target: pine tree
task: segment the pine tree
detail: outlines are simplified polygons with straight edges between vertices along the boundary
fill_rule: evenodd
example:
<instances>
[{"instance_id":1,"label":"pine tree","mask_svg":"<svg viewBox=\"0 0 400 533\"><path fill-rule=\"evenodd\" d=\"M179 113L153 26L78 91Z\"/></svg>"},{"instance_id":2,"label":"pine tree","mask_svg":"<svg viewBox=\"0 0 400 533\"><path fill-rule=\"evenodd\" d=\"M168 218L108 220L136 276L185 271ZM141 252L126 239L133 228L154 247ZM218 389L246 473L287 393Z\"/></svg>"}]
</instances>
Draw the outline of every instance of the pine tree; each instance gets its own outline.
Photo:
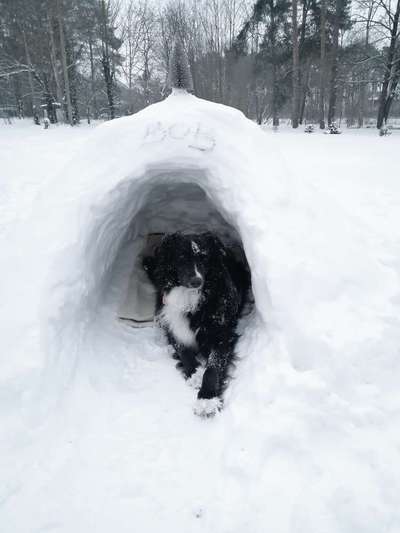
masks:
<instances>
[{"instance_id":1,"label":"pine tree","mask_svg":"<svg viewBox=\"0 0 400 533\"><path fill-rule=\"evenodd\" d=\"M184 89L189 92L193 92L193 81L188 60L182 44L180 40L176 37L170 57L169 64L169 87L172 89Z\"/></svg>"}]
</instances>

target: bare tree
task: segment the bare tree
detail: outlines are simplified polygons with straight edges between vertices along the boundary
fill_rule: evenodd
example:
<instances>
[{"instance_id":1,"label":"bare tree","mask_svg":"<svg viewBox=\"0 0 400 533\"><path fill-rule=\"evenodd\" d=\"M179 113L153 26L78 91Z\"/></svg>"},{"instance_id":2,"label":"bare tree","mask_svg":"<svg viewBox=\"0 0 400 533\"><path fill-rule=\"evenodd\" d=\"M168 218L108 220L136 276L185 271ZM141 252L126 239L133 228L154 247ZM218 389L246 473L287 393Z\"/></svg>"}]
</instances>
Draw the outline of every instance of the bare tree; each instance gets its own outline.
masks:
<instances>
[{"instance_id":1,"label":"bare tree","mask_svg":"<svg viewBox=\"0 0 400 533\"><path fill-rule=\"evenodd\" d=\"M116 67L119 60L118 50L122 43L115 35L115 29L118 23L120 7L120 3L113 0L99 0L99 21L101 48L101 61L107 97L108 109L108 115L111 120L115 118L116 114L115 89L115 83Z\"/></svg>"},{"instance_id":2,"label":"bare tree","mask_svg":"<svg viewBox=\"0 0 400 533\"><path fill-rule=\"evenodd\" d=\"M122 65L122 70L129 92L129 96L128 113L134 112L133 92L135 77L140 67L140 58L141 44L143 40L146 7L146 3L134 0L130 0L123 13L122 28L123 51L125 59Z\"/></svg>"},{"instance_id":3,"label":"bare tree","mask_svg":"<svg viewBox=\"0 0 400 533\"><path fill-rule=\"evenodd\" d=\"M383 0L379 0L379 8L384 11L384 19L379 20L378 24L389 32L390 40L384 67L384 74L382 84L382 88L379 101L379 107L377 121L377 127L381 128L383 124L387 121L398 84L400 76L400 57L399 48L400 34L399 30L400 8L400 0L396 1L393 6L392 2L387 2Z\"/></svg>"},{"instance_id":4,"label":"bare tree","mask_svg":"<svg viewBox=\"0 0 400 533\"><path fill-rule=\"evenodd\" d=\"M326 13L327 9L326 2L328 0L321 0L321 10L320 33L320 51L319 94L319 125L321 129L325 129L325 88L326 58Z\"/></svg>"},{"instance_id":5,"label":"bare tree","mask_svg":"<svg viewBox=\"0 0 400 533\"><path fill-rule=\"evenodd\" d=\"M140 42L140 48L142 69L142 80L145 104L147 105L151 104L150 85L153 61L155 53L156 39L155 41L156 24L156 20L154 12L147 4L143 12L142 23L142 38Z\"/></svg>"},{"instance_id":6,"label":"bare tree","mask_svg":"<svg viewBox=\"0 0 400 533\"><path fill-rule=\"evenodd\" d=\"M67 109L68 121L71 126L75 125L74 124L72 109L70 87L69 75L67 62L66 47L64 32L64 24L63 13L61 4L61 0L56 0L58 23L59 28L60 48L63 72L65 93Z\"/></svg>"},{"instance_id":7,"label":"bare tree","mask_svg":"<svg viewBox=\"0 0 400 533\"><path fill-rule=\"evenodd\" d=\"M293 78L292 82L293 86L292 103L292 127L297 128L299 124L299 106L300 88L299 65L299 53L298 30L298 22L297 18L298 14L298 0L292 0L292 36L293 58Z\"/></svg>"},{"instance_id":8,"label":"bare tree","mask_svg":"<svg viewBox=\"0 0 400 533\"><path fill-rule=\"evenodd\" d=\"M369 61L369 54L370 40L371 26L376 15L378 8L376 0L360 0L358 3L358 8L365 12L365 16L360 16L359 19L360 23L365 24L364 45L365 55L363 68L361 70L362 79L360 83L358 109L358 127L362 127L364 123L364 118L366 106L366 101L368 85L368 75L369 71L368 67Z\"/></svg>"},{"instance_id":9,"label":"bare tree","mask_svg":"<svg viewBox=\"0 0 400 533\"><path fill-rule=\"evenodd\" d=\"M55 5L52 1L49 6L48 17L47 23L48 23L50 58L51 64L56 87L57 102L61 105L63 98L62 84L61 77L59 72L57 59L56 40L54 32L54 24L57 19L57 17L54 9ZM60 119L60 114L57 109L56 113L58 122Z\"/></svg>"},{"instance_id":10,"label":"bare tree","mask_svg":"<svg viewBox=\"0 0 400 533\"><path fill-rule=\"evenodd\" d=\"M328 110L328 125L332 124L335 121L336 115L338 84L338 63L339 41L340 22L344 4L344 0L335 0L335 10L333 28L332 43L330 73L329 101Z\"/></svg>"},{"instance_id":11,"label":"bare tree","mask_svg":"<svg viewBox=\"0 0 400 533\"><path fill-rule=\"evenodd\" d=\"M25 29L23 27L22 32L25 53L27 66L26 70L28 74L29 85L30 87L31 101L32 115L34 119L37 105L36 104L35 91L33 79L33 68L29 48L27 42Z\"/></svg>"}]
</instances>

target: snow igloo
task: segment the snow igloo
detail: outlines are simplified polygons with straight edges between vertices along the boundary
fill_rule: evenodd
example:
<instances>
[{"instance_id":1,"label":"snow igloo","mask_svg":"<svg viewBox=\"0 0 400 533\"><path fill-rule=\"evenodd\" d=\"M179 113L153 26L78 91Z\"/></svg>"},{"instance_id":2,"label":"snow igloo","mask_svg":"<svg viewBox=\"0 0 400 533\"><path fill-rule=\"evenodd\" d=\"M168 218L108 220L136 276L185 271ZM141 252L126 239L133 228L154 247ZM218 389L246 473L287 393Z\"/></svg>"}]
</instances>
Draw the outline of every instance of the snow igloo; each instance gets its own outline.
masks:
<instances>
[{"instance_id":1,"label":"snow igloo","mask_svg":"<svg viewBox=\"0 0 400 533\"><path fill-rule=\"evenodd\" d=\"M162 234L174 231L192 232L215 231L226 244L235 248L240 259L247 262L251 271L254 315L265 330L271 319L268 283L268 220L271 207L277 204L282 193L282 161L271 143L267 147L265 133L237 110L197 98L185 92L174 91L168 98L132 116L105 123L91 132L86 143L72 158L57 180L57 200L53 201L54 217L54 241L58 243L49 274L48 295L44 308L47 314L45 340L51 363L56 365L61 380L65 381L86 360L93 358L98 368L102 362L119 359L122 354L131 357L147 343L146 328L133 328L129 326L151 326L154 312L151 287L141 266L141 256L153 248Z\"/></svg>"}]
</instances>

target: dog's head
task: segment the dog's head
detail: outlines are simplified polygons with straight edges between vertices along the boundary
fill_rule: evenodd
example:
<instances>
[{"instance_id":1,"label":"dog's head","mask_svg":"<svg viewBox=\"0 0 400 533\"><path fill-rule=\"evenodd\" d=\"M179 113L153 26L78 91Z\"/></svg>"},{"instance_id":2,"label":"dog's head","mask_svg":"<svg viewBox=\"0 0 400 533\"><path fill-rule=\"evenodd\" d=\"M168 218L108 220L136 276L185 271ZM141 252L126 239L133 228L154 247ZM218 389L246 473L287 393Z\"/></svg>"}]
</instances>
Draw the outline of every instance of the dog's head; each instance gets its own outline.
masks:
<instances>
[{"instance_id":1,"label":"dog's head","mask_svg":"<svg viewBox=\"0 0 400 533\"><path fill-rule=\"evenodd\" d=\"M144 258L143 265L151 280L157 288L163 290L172 288L176 286L180 286L200 289L203 285L210 269L211 265L217 258L217 248L223 249L218 237L210 233L205 233L197 235L185 235L181 233L166 234L159 246L155 250L154 256Z\"/></svg>"}]
</instances>

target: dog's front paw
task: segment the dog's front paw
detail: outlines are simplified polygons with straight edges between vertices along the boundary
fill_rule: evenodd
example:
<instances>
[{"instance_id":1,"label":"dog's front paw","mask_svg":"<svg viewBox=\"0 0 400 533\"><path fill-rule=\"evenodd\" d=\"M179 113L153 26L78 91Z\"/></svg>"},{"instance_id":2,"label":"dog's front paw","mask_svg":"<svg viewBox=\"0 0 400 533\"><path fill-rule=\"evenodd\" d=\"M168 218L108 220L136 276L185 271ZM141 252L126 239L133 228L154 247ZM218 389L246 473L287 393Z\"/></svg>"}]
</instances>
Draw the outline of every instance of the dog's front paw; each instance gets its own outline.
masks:
<instances>
[{"instance_id":1,"label":"dog's front paw","mask_svg":"<svg viewBox=\"0 0 400 533\"><path fill-rule=\"evenodd\" d=\"M195 414L203 418L209 418L215 416L216 413L222 409L222 400L218 397L208 399L198 398L194 406L193 410Z\"/></svg>"},{"instance_id":2,"label":"dog's front paw","mask_svg":"<svg viewBox=\"0 0 400 533\"><path fill-rule=\"evenodd\" d=\"M187 382L190 386L196 390L200 389L202 383L204 371L204 368L200 365L196 370L187 380Z\"/></svg>"}]
</instances>

